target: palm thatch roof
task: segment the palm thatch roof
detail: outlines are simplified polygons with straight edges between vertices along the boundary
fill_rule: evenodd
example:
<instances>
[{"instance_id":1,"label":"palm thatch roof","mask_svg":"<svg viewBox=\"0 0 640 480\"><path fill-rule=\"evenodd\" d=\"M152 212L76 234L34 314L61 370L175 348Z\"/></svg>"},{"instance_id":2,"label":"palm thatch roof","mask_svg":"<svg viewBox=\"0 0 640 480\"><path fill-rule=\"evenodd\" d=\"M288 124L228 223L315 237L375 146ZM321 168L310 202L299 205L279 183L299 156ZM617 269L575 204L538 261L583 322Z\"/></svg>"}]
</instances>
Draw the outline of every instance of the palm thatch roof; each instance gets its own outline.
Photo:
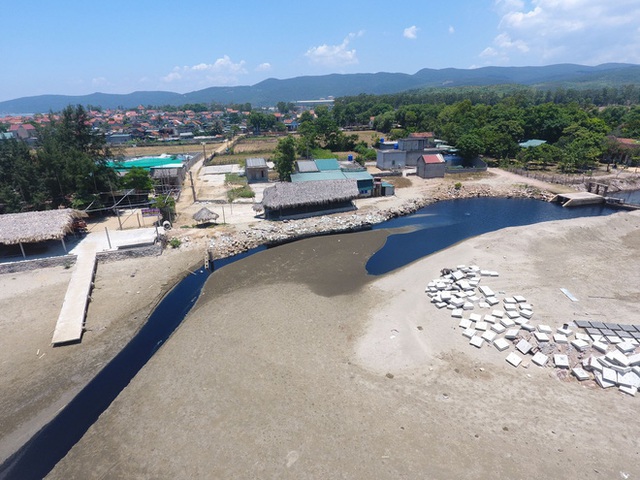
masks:
<instances>
[{"instance_id":1,"label":"palm thatch roof","mask_svg":"<svg viewBox=\"0 0 640 480\"><path fill-rule=\"evenodd\" d=\"M201 209L193 215L193 219L199 222L203 222L214 221L218 219L219 215L205 207Z\"/></svg>"},{"instance_id":2,"label":"palm thatch roof","mask_svg":"<svg viewBox=\"0 0 640 480\"><path fill-rule=\"evenodd\" d=\"M54 210L17 213L0 215L0 244L8 244L30 243L56 239L61 239L68 233L73 232L73 225L74 219L88 216L83 212L72 209L59 209Z\"/></svg>"},{"instance_id":3,"label":"palm thatch roof","mask_svg":"<svg viewBox=\"0 0 640 480\"><path fill-rule=\"evenodd\" d=\"M293 183L280 182L264 190L262 204L264 208L273 209L289 208L310 205L322 205L337 202L352 200L358 196L359 192L356 180L326 180L322 181L308 181Z\"/></svg>"}]
</instances>

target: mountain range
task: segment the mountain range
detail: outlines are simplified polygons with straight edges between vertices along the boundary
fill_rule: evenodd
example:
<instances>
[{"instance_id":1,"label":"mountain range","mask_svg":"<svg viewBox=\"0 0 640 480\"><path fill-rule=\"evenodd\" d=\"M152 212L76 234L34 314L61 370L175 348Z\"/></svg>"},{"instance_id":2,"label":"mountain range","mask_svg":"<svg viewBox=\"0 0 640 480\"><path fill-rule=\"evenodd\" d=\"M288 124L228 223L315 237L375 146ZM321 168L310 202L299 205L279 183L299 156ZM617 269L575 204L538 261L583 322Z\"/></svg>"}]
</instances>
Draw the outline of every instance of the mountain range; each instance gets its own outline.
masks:
<instances>
[{"instance_id":1,"label":"mountain range","mask_svg":"<svg viewBox=\"0 0 640 480\"><path fill-rule=\"evenodd\" d=\"M610 63L596 66L587 66L572 64L562 64L533 67L487 67L472 69L423 69L414 74L388 73L333 74L318 76L304 76L287 79L268 79L251 86L212 87L183 94L165 91L139 91L127 94L96 93L79 96L57 95L45 95L26 97L0 102L0 114L19 113L43 113L59 111L69 105L77 104L99 106L103 108L131 108L140 105L181 105L191 103L215 103L225 104L250 103L254 106L269 106L281 101L292 102L304 100L365 94L388 94L417 89L516 84L546 89L562 87L567 88L596 88L640 83L640 65Z\"/></svg>"}]
</instances>

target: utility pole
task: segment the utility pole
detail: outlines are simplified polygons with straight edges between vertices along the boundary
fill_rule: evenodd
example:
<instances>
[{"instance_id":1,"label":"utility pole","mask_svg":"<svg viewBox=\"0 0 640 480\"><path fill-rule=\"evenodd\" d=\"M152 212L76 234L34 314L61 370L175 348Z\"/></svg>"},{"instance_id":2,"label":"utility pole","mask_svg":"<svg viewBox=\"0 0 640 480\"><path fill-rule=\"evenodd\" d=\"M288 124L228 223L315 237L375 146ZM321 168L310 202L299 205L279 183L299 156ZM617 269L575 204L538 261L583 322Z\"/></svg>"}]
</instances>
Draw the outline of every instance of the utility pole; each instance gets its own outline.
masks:
<instances>
[{"instance_id":1,"label":"utility pole","mask_svg":"<svg viewBox=\"0 0 640 480\"><path fill-rule=\"evenodd\" d=\"M191 186L193 197L193 201L194 203L197 201L196 194L196 189L195 191L194 183L191 170L190 172L189 170L189 174Z\"/></svg>"}]
</instances>

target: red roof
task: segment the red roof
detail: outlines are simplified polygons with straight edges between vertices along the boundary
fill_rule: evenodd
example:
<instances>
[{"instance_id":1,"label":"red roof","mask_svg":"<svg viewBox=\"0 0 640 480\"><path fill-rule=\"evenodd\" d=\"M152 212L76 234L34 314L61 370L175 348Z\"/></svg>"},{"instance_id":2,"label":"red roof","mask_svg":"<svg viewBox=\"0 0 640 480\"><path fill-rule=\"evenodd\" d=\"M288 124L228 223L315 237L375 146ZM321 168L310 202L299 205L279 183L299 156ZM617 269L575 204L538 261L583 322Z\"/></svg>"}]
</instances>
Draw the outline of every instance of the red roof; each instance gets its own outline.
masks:
<instances>
[{"instance_id":1,"label":"red roof","mask_svg":"<svg viewBox=\"0 0 640 480\"><path fill-rule=\"evenodd\" d=\"M426 154L421 156L422 160L425 164L437 164L444 163L445 161L441 154Z\"/></svg>"},{"instance_id":2,"label":"red roof","mask_svg":"<svg viewBox=\"0 0 640 480\"><path fill-rule=\"evenodd\" d=\"M414 132L416 133L411 133L409 134L409 138L434 138L435 134L432 132Z\"/></svg>"}]
</instances>

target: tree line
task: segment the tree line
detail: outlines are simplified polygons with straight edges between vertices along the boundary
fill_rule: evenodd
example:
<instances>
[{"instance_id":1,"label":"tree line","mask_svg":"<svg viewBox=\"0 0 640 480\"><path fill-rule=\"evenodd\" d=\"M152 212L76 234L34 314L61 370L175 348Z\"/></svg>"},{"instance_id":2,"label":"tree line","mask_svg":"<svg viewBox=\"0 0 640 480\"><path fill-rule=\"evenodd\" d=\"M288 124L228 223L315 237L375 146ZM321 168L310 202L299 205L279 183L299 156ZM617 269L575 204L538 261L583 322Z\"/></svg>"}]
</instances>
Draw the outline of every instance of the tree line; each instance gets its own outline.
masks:
<instances>
[{"instance_id":1,"label":"tree line","mask_svg":"<svg viewBox=\"0 0 640 480\"><path fill-rule=\"evenodd\" d=\"M62 111L58 119L50 118L50 122L38 127L38 141L35 149L30 148L24 141L13 139L0 141L0 213L9 213L30 210L41 210L62 207L85 208L91 204L94 209L100 206L100 192L110 192L122 187L149 190L153 186L147 171L135 168L122 179L107 162L119 157L108 145L104 135L92 129L87 111L81 106L69 106Z\"/></svg>"}]
</instances>

